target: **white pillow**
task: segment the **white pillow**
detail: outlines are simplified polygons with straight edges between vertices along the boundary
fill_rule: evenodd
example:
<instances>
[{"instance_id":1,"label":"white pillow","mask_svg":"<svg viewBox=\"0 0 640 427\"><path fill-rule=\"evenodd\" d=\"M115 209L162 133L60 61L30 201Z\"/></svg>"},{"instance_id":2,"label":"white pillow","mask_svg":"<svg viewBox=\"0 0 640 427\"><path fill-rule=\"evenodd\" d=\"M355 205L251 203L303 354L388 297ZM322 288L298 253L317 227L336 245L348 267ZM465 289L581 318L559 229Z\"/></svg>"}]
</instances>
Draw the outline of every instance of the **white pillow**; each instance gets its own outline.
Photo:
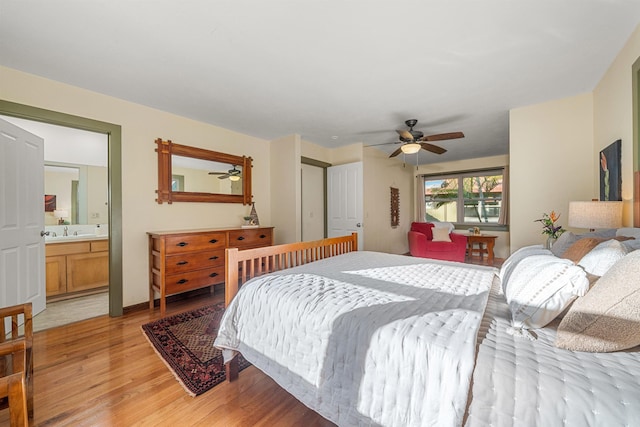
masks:
<instances>
[{"instance_id":1,"label":"white pillow","mask_svg":"<svg viewBox=\"0 0 640 427\"><path fill-rule=\"evenodd\" d=\"M578 265L584 268L586 272L598 276L602 276L617 262L627 255L627 249L620 241L614 240L608 240L601 243L596 246L579 260Z\"/></svg>"},{"instance_id":2,"label":"white pillow","mask_svg":"<svg viewBox=\"0 0 640 427\"><path fill-rule=\"evenodd\" d=\"M434 226L434 228L443 228L447 229L447 234L451 233L454 229L455 228L453 224L450 222L433 222Z\"/></svg>"},{"instance_id":3,"label":"white pillow","mask_svg":"<svg viewBox=\"0 0 640 427\"><path fill-rule=\"evenodd\" d=\"M589 281L584 270L569 260L547 255L532 255L523 260L516 265L505 288L505 296L512 314L513 327L525 329L544 327L564 310L576 297L585 295L589 288Z\"/></svg>"},{"instance_id":4,"label":"white pillow","mask_svg":"<svg viewBox=\"0 0 640 427\"><path fill-rule=\"evenodd\" d=\"M521 248L516 251L507 258L502 265L498 275L501 281L501 287L504 294L507 285L514 268L525 258L532 255L540 255L544 254L547 255L551 253L548 249L544 249L542 245L534 245Z\"/></svg>"},{"instance_id":5,"label":"white pillow","mask_svg":"<svg viewBox=\"0 0 640 427\"><path fill-rule=\"evenodd\" d=\"M432 230L433 238L432 240L435 242L451 242L448 229L444 228L438 228L434 227Z\"/></svg>"}]
</instances>

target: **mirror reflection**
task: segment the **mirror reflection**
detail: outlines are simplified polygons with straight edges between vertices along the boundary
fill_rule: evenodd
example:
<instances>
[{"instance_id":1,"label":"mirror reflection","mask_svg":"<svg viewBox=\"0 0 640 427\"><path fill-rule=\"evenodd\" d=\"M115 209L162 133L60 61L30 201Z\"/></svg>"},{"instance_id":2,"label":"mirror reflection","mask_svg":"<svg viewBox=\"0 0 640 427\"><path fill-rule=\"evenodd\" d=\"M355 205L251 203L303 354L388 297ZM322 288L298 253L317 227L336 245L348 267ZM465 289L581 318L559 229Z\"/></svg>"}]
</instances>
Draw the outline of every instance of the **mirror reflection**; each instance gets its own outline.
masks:
<instances>
[{"instance_id":1,"label":"mirror reflection","mask_svg":"<svg viewBox=\"0 0 640 427\"><path fill-rule=\"evenodd\" d=\"M251 204L252 198L251 179L252 157L229 154L186 145L176 144L171 141L159 138L155 140L158 161L158 186L156 200L158 204L180 202L233 203Z\"/></svg>"},{"instance_id":2,"label":"mirror reflection","mask_svg":"<svg viewBox=\"0 0 640 427\"><path fill-rule=\"evenodd\" d=\"M172 166L171 191L208 193L236 195L242 195L243 188L242 175L242 166L223 163L183 156L173 155L171 158Z\"/></svg>"},{"instance_id":3,"label":"mirror reflection","mask_svg":"<svg viewBox=\"0 0 640 427\"><path fill-rule=\"evenodd\" d=\"M68 164L56 162L45 162L44 177L45 195L55 195L55 209L45 211L45 225L70 224L98 224L107 222L108 214L108 172L106 167L77 164Z\"/></svg>"}]
</instances>

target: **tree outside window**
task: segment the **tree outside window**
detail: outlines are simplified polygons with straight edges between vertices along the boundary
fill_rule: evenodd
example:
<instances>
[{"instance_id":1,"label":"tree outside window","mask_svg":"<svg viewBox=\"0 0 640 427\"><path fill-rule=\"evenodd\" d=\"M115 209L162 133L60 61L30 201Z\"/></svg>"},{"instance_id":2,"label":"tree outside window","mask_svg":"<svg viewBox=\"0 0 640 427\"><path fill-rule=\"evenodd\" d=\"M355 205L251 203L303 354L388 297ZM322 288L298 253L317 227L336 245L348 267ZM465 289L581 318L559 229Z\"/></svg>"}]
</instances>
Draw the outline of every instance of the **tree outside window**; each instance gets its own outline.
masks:
<instances>
[{"instance_id":1,"label":"tree outside window","mask_svg":"<svg viewBox=\"0 0 640 427\"><path fill-rule=\"evenodd\" d=\"M455 175L437 176L425 176L424 182L425 206L425 220L429 222L438 221L443 221L461 224L497 224L499 219L502 200L502 169L497 170L469 172Z\"/></svg>"}]
</instances>

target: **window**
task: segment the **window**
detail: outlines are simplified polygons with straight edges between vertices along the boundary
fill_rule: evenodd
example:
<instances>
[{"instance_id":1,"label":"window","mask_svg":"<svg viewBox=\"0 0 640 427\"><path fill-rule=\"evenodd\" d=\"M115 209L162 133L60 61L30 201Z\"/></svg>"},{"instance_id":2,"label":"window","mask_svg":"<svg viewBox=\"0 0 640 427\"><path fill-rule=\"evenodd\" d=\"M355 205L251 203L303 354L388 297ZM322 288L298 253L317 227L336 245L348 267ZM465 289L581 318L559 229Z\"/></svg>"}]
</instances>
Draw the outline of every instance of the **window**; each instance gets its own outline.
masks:
<instances>
[{"instance_id":1,"label":"window","mask_svg":"<svg viewBox=\"0 0 640 427\"><path fill-rule=\"evenodd\" d=\"M424 175L424 201L425 205L424 220L430 222L449 222L467 225L489 224L498 225L507 225L499 222L502 207L503 193L503 168L489 170L475 171L446 175Z\"/></svg>"}]
</instances>

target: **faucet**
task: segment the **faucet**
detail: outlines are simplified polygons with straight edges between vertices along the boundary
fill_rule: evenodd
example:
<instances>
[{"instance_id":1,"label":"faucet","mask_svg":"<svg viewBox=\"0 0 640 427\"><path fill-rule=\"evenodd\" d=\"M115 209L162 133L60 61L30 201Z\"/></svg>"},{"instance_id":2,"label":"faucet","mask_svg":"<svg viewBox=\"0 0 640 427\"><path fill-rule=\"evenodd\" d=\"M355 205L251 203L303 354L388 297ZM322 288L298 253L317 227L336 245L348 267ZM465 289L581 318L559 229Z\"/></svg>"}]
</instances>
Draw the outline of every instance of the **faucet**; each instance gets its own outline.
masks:
<instances>
[{"instance_id":1,"label":"faucet","mask_svg":"<svg viewBox=\"0 0 640 427\"><path fill-rule=\"evenodd\" d=\"M68 236L68 228L66 225L64 228L63 236Z\"/></svg>"}]
</instances>

